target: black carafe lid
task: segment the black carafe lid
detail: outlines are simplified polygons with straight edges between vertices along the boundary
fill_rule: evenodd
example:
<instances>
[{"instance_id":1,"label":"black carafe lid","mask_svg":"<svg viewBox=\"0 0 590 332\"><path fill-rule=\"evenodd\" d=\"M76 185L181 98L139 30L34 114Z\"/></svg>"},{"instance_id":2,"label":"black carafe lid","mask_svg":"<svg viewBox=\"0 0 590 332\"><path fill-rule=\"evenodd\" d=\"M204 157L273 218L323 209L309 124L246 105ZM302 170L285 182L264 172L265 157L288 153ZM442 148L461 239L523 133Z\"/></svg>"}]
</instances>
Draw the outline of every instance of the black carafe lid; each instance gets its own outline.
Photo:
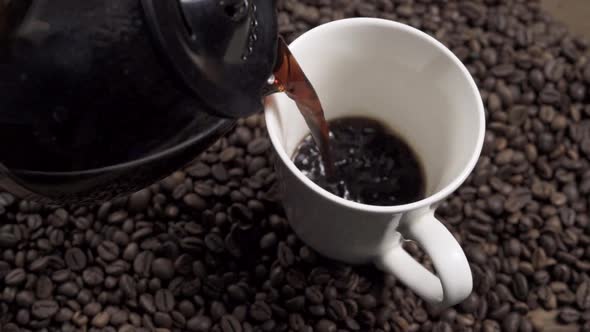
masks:
<instances>
[{"instance_id":1,"label":"black carafe lid","mask_svg":"<svg viewBox=\"0 0 590 332\"><path fill-rule=\"evenodd\" d=\"M235 118L249 115L262 109L262 95L275 63L277 46L278 31L275 0L142 0L143 5L150 29L161 52L183 83L203 100L217 115Z\"/></svg>"}]
</instances>

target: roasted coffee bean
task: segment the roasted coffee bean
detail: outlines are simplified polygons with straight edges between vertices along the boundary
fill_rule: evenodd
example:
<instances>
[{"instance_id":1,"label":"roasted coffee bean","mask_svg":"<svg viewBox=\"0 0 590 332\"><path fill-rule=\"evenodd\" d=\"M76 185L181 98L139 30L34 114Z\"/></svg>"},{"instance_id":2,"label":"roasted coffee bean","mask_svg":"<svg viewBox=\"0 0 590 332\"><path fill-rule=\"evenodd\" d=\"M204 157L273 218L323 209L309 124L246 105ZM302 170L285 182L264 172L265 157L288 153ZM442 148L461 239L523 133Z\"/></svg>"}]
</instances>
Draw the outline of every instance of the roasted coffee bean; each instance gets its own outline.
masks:
<instances>
[{"instance_id":1,"label":"roasted coffee bean","mask_svg":"<svg viewBox=\"0 0 590 332\"><path fill-rule=\"evenodd\" d=\"M225 249L225 245L224 241L221 236L215 233L210 233L212 234L208 234L205 238L205 244L207 248L211 251L215 253L222 253Z\"/></svg>"},{"instance_id":2,"label":"roasted coffee bean","mask_svg":"<svg viewBox=\"0 0 590 332\"><path fill-rule=\"evenodd\" d=\"M261 301L256 302L250 306L249 313L252 318L257 321L262 322L267 320L271 318L272 314L272 312L270 308L266 303Z\"/></svg>"},{"instance_id":3,"label":"roasted coffee bean","mask_svg":"<svg viewBox=\"0 0 590 332\"><path fill-rule=\"evenodd\" d=\"M29 270L32 272L38 272L43 270L48 266L49 262L49 257L46 256L35 259L29 266Z\"/></svg>"},{"instance_id":4,"label":"roasted coffee bean","mask_svg":"<svg viewBox=\"0 0 590 332\"><path fill-rule=\"evenodd\" d=\"M337 325L333 322L329 320L325 319L321 319L316 323L315 327L315 331L322 332L336 332L337 330Z\"/></svg>"},{"instance_id":5,"label":"roasted coffee bean","mask_svg":"<svg viewBox=\"0 0 590 332\"><path fill-rule=\"evenodd\" d=\"M266 138L262 137L256 139L249 143L247 147L248 153L252 154L253 155L258 155L263 153L270 148L270 141Z\"/></svg>"},{"instance_id":6,"label":"roasted coffee bean","mask_svg":"<svg viewBox=\"0 0 590 332\"><path fill-rule=\"evenodd\" d=\"M89 268L88 268L83 271L82 278L85 284L92 287L100 285L104 280L104 274L102 270L98 267L91 267Z\"/></svg>"},{"instance_id":7,"label":"roasted coffee bean","mask_svg":"<svg viewBox=\"0 0 590 332\"><path fill-rule=\"evenodd\" d=\"M518 313L509 313L503 323L502 322L503 330L510 332L514 331L515 332L519 330L521 317Z\"/></svg>"},{"instance_id":8,"label":"roasted coffee bean","mask_svg":"<svg viewBox=\"0 0 590 332\"><path fill-rule=\"evenodd\" d=\"M20 268L16 268L18 269L11 270L8 274L7 273L4 279L4 283L8 286L16 286L21 284L26 281L25 280L27 275L24 269Z\"/></svg>"},{"instance_id":9,"label":"roasted coffee bean","mask_svg":"<svg viewBox=\"0 0 590 332\"><path fill-rule=\"evenodd\" d=\"M99 256L106 261L109 262L116 260L118 257L120 252L119 247L115 243L108 241L104 241L98 246L97 251Z\"/></svg>"},{"instance_id":10,"label":"roasted coffee bean","mask_svg":"<svg viewBox=\"0 0 590 332\"><path fill-rule=\"evenodd\" d=\"M152 313L156 312L156 307L155 305L153 296L150 294L143 294L139 296L139 304L142 309L150 313Z\"/></svg>"},{"instance_id":11,"label":"roasted coffee bean","mask_svg":"<svg viewBox=\"0 0 590 332\"><path fill-rule=\"evenodd\" d=\"M17 304L23 307L28 307L32 305L35 300L35 295L30 291L28 291L24 290L26 291L21 291L16 294L15 300Z\"/></svg>"},{"instance_id":12,"label":"roasted coffee bean","mask_svg":"<svg viewBox=\"0 0 590 332\"><path fill-rule=\"evenodd\" d=\"M330 317L334 320L338 321L343 320L346 318L347 314L347 310L345 305L342 301L336 300L331 300L328 305L327 312Z\"/></svg>"},{"instance_id":13,"label":"roasted coffee bean","mask_svg":"<svg viewBox=\"0 0 590 332\"><path fill-rule=\"evenodd\" d=\"M506 64L500 64L492 68L491 71L492 74L498 77L505 77L511 75L514 71L514 65L509 63L504 63Z\"/></svg>"},{"instance_id":14,"label":"roasted coffee bean","mask_svg":"<svg viewBox=\"0 0 590 332\"><path fill-rule=\"evenodd\" d=\"M79 271L85 268L87 264L87 257L81 249L77 248L71 248L66 251L65 256L65 261L69 269L73 271Z\"/></svg>"},{"instance_id":15,"label":"roasted coffee bean","mask_svg":"<svg viewBox=\"0 0 590 332\"><path fill-rule=\"evenodd\" d=\"M221 332L239 332L243 331L242 326L239 320L233 316L231 315L226 315L222 317L220 322Z\"/></svg>"},{"instance_id":16,"label":"roasted coffee bean","mask_svg":"<svg viewBox=\"0 0 590 332\"><path fill-rule=\"evenodd\" d=\"M196 332L208 332L212 324L212 322L210 318L205 316L196 316L187 321L186 326L189 331Z\"/></svg>"},{"instance_id":17,"label":"roasted coffee bean","mask_svg":"<svg viewBox=\"0 0 590 332\"><path fill-rule=\"evenodd\" d=\"M324 301L324 297L322 292L320 288L316 286L312 286L305 289L305 294L306 298L310 303L315 304L320 304Z\"/></svg>"},{"instance_id":18,"label":"roasted coffee bean","mask_svg":"<svg viewBox=\"0 0 590 332\"><path fill-rule=\"evenodd\" d=\"M33 303L31 308L31 312L34 317L38 319L47 319L51 317L56 314L59 309L59 306L57 302L50 300L40 300Z\"/></svg>"},{"instance_id":19,"label":"roasted coffee bean","mask_svg":"<svg viewBox=\"0 0 590 332\"><path fill-rule=\"evenodd\" d=\"M151 273L152 265L153 260L154 262L154 254L149 251L143 251L138 254L134 260L133 264L133 268L135 272L140 276L145 277L149 277Z\"/></svg>"},{"instance_id":20,"label":"roasted coffee bean","mask_svg":"<svg viewBox=\"0 0 590 332\"><path fill-rule=\"evenodd\" d=\"M87 304L84 307L82 312L87 316L91 316L91 317L96 315L102 310L102 306L100 303L96 302L91 302Z\"/></svg>"},{"instance_id":21,"label":"roasted coffee bean","mask_svg":"<svg viewBox=\"0 0 590 332\"><path fill-rule=\"evenodd\" d=\"M295 296L285 302L285 308L290 311L293 312L297 312L302 311L305 305L305 298L302 296Z\"/></svg>"},{"instance_id":22,"label":"roasted coffee bean","mask_svg":"<svg viewBox=\"0 0 590 332\"><path fill-rule=\"evenodd\" d=\"M196 210L203 210L205 209L207 205L206 201L196 194L191 193L183 197L183 201L187 206Z\"/></svg>"},{"instance_id":23,"label":"roasted coffee bean","mask_svg":"<svg viewBox=\"0 0 590 332\"><path fill-rule=\"evenodd\" d=\"M313 305L308 307L308 309L307 309L310 314L317 317L323 317L326 313L326 311L325 306L320 304L321 305Z\"/></svg>"},{"instance_id":24,"label":"roasted coffee bean","mask_svg":"<svg viewBox=\"0 0 590 332\"><path fill-rule=\"evenodd\" d=\"M476 292L472 292L461 304L461 308L467 313L473 313L478 309L479 303L479 297Z\"/></svg>"},{"instance_id":25,"label":"roasted coffee bean","mask_svg":"<svg viewBox=\"0 0 590 332\"><path fill-rule=\"evenodd\" d=\"M173 310L175 305L175 298L173 294L169 290L163 289L161 289L156 292L155 297L155 305L158 310L164 312L169 312Z\"/></svg>"},{"instance_id":26,"label":"roasted coffee bean","mask_svg":"<svg viewBox=\"0 0 590 332\"><path fill-rule=\"evenodd\" d=\"M54 287L54 285L50 278L42 275L37 280L35 288L35 294L38 299L47 299L52 295Z\"/></svg>"},{"instance_id":27,"label":"roasted coffee bean","mask_svg":"<svg viewBox=\"0 0 590 332\"><path fill-rule=\"evenodd\" d=\"M133 212L137 212L144 211L148 206L150 202L152 197L152 192L148 189L143 189L129 196L128 205L128 209Z\"/></svg>"},{"instance_id":28,"label":"roasted coffee bean","mask_svg":"<svg viewBox=\"0 0 590 332\"><path fill-rule=\"evenodd\" d=\"M519 273L518 273L513 276L513 292L516 297L517 298L521 300L526 300L527 297L529 292L529 288L528 283L526 278L523 274Z\"/></svg>"},{"instance_id":29,"label":"roasted coffee bean","mask_svg":"<svg viewBox=\"0 0 590 332\"><path fill-rule=\"evenodd\" d=\"M0 232L0 248L11 248L16 246L19 241L17 237L13 234L6 232Z\"/></svg>"},{"instance_id":30,"label":"roasted coffee bean","mask_svg":"<svg viewBox=\"0 0 590 332\"><path fill-rule=\"evenodd\" d=\"M567 307L561 310L560 311L558 316L559 320L567 324L573 323L577 322L580 318L580 313L572 308L566 308Z\"/></svg>"},{"instance_id":31,"label":"roasted coffee bean","mask_svg":"<svg viewBox=\"0 0 590 332\"><path fill-rule=\"evenodd\" d=\"M98 328L104 328L108 323L109 325L110 318L110 314L106 312L101 312L96 315L95 315L91 321L91 325Z\"/></svg>"},{"instance_id":32,"label":"roasted coffee bean","mask_svg":"<svg viewBox=\"0 0 590 332\"><path fill-rule=\"evenodd\" d=\"M154 276L163 280L168 280L174 278L174 268L173 263L170 259L164 258L158 258L153 261L151 265L152 273Z\"/></svg>"},{"instance_id":33,"label":"roasted coffee bean","mask_svg":"<svg viewBox=\"0 0 590 332\"><path fill-rule=\"evenodd\" d=\"M280 263L283 267L287 267L293 264L295 259L294 255L290 248L284 243L280 243L278 247L278 251L277 255Z\"/></svg>"},{"instance_id":34,"label":"roasted coffee bean","mask_svg":"<svg viewBox=\"0 0 590 332\"><path fill-rule=\"evenodd\" d=\"M137 287L136 282L131 276L127 275L123 275L119 280L119 286L122 291L128 298L133 299L137 296Z\"/></svg>"},{"instance_id":35,"label":"roasted coffee bean","mask_svg":"<svg viewBox=\"0 0 590 332\"><path fill-rule=\"evenodd\" d=\"M227 170L224 165L220 164L216 164L212 166L211 171L212 174L214 178L218 181L222 183L228 181L229 177Z\"/></svg>"}]
</instances>

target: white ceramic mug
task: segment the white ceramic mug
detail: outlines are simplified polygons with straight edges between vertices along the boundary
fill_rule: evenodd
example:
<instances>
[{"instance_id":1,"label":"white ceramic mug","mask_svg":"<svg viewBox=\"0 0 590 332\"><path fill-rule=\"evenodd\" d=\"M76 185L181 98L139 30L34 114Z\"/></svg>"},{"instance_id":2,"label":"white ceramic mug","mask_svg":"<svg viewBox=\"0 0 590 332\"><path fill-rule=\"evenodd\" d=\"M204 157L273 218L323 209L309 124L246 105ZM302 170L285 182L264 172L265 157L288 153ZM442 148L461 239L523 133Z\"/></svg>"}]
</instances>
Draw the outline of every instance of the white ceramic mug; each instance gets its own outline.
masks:
<instances>
[{"instance_id":1,"label":"white ceramic mug","mask_svg":"<svg viewBox=\"0 0 590 332\"><path fill-rule=\"evenodd\" d=\"M321 98L328 119L349 116L367 116L385 123L411 145L422 162L426 176L426 198L410 204L384 207L365 205L345 200L326 191L311 181L297 169L291 159L296 147L309 131L294 103L283 94L274 95L267 100L265 115L269 134L277 155L277 170L281 179L281 190L288 219L294 230L303 241L325 256L350 263L374 262L381 268L393 274L426 301L444 306L456 304L466 298L472 290L472 277L469 265L462 249L454 237L434 215L437 205L464 182L476 164L482 148L485 129L484 107L476 85L465 67L448 49L427 34L406 25L381 19L356 18L332 22L315 28L300 37L289 46ZM432 259L437 275L430 272L410 256L400 245L403 239L416 240Z\"/></svg>"}]
</instances>

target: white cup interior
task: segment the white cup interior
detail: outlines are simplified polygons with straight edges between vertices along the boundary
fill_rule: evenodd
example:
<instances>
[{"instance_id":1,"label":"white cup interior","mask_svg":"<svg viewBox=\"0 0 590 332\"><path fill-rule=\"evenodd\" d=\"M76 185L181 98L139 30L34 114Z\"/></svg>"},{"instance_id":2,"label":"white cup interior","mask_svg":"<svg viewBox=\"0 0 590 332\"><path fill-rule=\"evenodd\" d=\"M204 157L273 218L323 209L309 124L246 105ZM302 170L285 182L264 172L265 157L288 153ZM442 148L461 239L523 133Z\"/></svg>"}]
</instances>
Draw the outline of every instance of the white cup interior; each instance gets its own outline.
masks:
<instances>
[{"instance_id":1,"label":"white cup interior","mask_svg":"<svg viewBox=\"0 0 590 332\"><path fill-rule=\"evenodd\" d=\"M424 168L426 179L426 193L430 196L450 186L453 181L463 181L474 166L482 147L484 130L483 106L475 84L462 64L451 52L434 39L417 30L402 24L378 19L351 19L334 22L319 27L303 35L291 45L291 49L319 95L328 119L350 116L365 116L380 120L405 139L416 152ZM291 157L300 141L310 132L295 105L285 94L272 95L267 111L267 125L272 136L276 137L287 155Z\"/></svg>"}]
</instances>

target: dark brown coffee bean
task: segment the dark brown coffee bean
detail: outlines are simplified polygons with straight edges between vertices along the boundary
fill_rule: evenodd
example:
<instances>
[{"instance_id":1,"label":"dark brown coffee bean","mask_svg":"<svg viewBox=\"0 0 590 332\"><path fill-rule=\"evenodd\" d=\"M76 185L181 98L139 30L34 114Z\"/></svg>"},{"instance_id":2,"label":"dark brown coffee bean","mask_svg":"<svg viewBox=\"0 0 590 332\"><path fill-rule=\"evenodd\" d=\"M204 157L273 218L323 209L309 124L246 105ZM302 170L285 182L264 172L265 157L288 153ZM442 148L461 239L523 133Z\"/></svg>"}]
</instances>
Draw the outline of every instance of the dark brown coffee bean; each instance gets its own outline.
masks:
<instances>
[{"instance_id":1,"label":"dark brown coffee bean","mask_svg":"<svg viewBox=\"0 0 590 332\"><path fill-rule=\"evenodd\" d=\"M65 261L69 269L76 271L81 271L86 267L87 263L87 257L81 249L77 248L71 248L66 251L65 256Z\"/></svg>"},{"instance_id":2,"label":"dark brown coffee bean","mask_svg":"<svg viewBox=\"0 0 590 332\"><path fill-rule=\"evenodd\" d=\"M496 49L492 48L487 48L482 51L481 56L482 59L485 64L489 66L493 66L497 64L498 58Z\"/></svg>"},{"instance_id":3,"label":"dark brown coffee bean","mask_svg":"<svg viewBox=\"0 0 590 332\"><path fill-rule=\"evenodd\" d=\"M580 318L580 313L576 310L572 308L565 308L560 310L558 317L558 319L564 323L569 324L578 322Z\"/></svg>"},{"instance_id":4,"label":"dark brown coffee bean","mask_svg":"<svg viewBox=\"0 0 590 332\"><path fill-rule=\"evenodd\" d=\"M262 322L266 321L272 317L272 312L270 308L266 303L261 301L256 302L250 306L249 313L252 318L257 321Z\"/></svg>"},{"instance_id":5,"label":"dark brown coffee bean","mask_svg":"<svg viewBox=\"0 0 590 332\"><path fill-rule=\"evenodd\" d=\"M35 294L38 299L47 299L52 295L54 287L53 283L49 277L42 275L37 280L35 290Z\"/></svg>"},{"instance_id":6,"label":"dark brown coffee bean","mask_svg":"<svg viewBox=\"0 0 590 332\"><path fill-rule=\"evenodd\" d=\"M134 271L140 276L145 277L149 277L151 273L152 265L153 260L154 262L154 254L149 251L143 251L138 254L134 260L133 265Z\"/></svg>"},{"instance_id":7,"label":"dark brown coffee bean","mask_svg":"<svg viewBox=\"0 0 590 332\"><path fill-rule=\"evenodd\" d=\"M514 105L509 111L508 115L508 119L511 124L515 126L519 126L523 124L527 118L528 114L528 110L526 106L520 105Z\"/></svg>"},{"instance_id":8,"label":"dark brown coffee bean","mask_svg":"<svg viewBox=\"0 0 590 332\"><path fill-rule=\"evenodd\" d=\"M94 316L98 314L102 310L102 306L100 303L96 302L90 302L84 306L83 311L84 315L93 317Z\"/></svg>"},{"instance_id":9,"label":"dark brown coffee bean","mask_svg":"<svg viewBox=\"0 0 590 332\"><path fill-rule=\"evenodd\" d=\"M6 262L2 261L0 261L0 280L3 280L8 273L10 272L11 268L10 264Z\"/></svg>"},{"instance_id":10,"label":"dark brown coffee bean","mask_svg":"<svg viewBox=\"0 0 590 332\"><path fill-rule=\"evenodd\" d=\"M149 313L155 313L156 309L153 296L150 294L143 294L139 296L139 304L143 310L147 311Z\"/></svg>"},{"instance_id":11,"label":"dark brown coffee bean","mask_svg":"<svg viewBox=\"0 0 590 332\"><path fill-rule=\"evenodd\" d=\"M58 322L66 322L70 320L73 316L74 312L70 309L66 307L61 307L54 317L54 319Z\"/></svg>"},{"instance_id":12,"label":"dark brown coffee bean","mask_svg":"<svg viewBox=\"0 0 590 332\"><path fill-rule=\"evenodd\" d=\"M34 317L38 319L46 319L50 318L56 314L59 309L59 306L57 302L50 300L40 300L35 302L34 302L31 308L31 312Z\"/></svg>"},{"instance_id":13,"label":"dark brown coffee bean","mask_svg":"<svg viewBox=\"0 0 590 332\"><path fill-rule=\"evenodd\" d=\"M537 69L534 69L530 71L529 76L529 81L532 86L538 91L542 90L544 86L545 82L545 80L543 72Z\"/></svg>"},{"instance_id":14,"label":"dark brown coffee bean","mask_svg":"<svg viewBox=\"0 0 590 332\"><path fill-rule=\"evenodd\" d=\"M207 248L208 249L212 252L219 254L225 251L225 244L223 238L218 234L214 233L210 233L205 237L205 241L204 241Z\"/></svg>"},{"instance_id":15,"label":"dark brown coffee bean","mask_svg":"<svg viewBox=\"0 0 590 332\"><path fill-rule=\"evenodd\" d=\"M467 313L474 313L477 309L479 305L479 296L474 292L472 292L461 304L461 308Z\"/></svg>"},{"instance_id":16,"label":"dark brown coffee bean","mask_svg":"<svg viewBox=\"0 0 590 332\"><path fill-rule=\"evenodd\" d=\"M375 297L371 294L366 294L357 300L359 304L362 309L372 309L376 307L377 305L377 301Z\"/></svg>"},{"instance_id":17,"label":"dark brown coffee bean","mask_svg":"<svg viewBox=\"0 0 590 332\"><path fill-rule=\"evenodd\" d=\"M203 178L209 175L211 171L210 167L204 163L198 162L187 168L187 173L197 178Z\"/></svg>"},{"instance_id":18,"label":"dark brown coffee bean","mask_svg":"<svg viewBox=\"0 0 590 332\"><path fill-rule=\"evenodd\" d=\"M67 282L58 286L57 290L57 294L63 295L69 297L75 297L78 293L80 289L79 287L76 283L72 282Z\"/></svg>"},{"instance_id":19,"label":"dark brown coffee bean","mask_svg":"<svg viewBox=\"0 0 590 332\"><path fill-rule=\"evenodd\" d=\"M94 316L91 321L91 325L98 328L103 328L107 325L109 324L110 318L110 314L106 312L101 312Z\"/></svg>"},{"instance_id":20,"label":"dark brown coffee bean","mask_svg":"<svg viewBox=\"0 0 590 332\"><path fill-rule=\"evenodd\" d=\"M165 289L161 289L156 292L155 297L155 305L158 310L164 312L169 312L173 310L175 305L175 299L173 293L168 290Z\"/></svg>"},{"instance_id":21,"label":"dark brown coffee bean","mask_svg":"<svg viewBox=\"0 0 590 332\"><path fill-rule=\"evenodd\" d=\"M305 305L305 298L302 296L295 296L285 302L285 308L288 310L292 312L298 312L302 311Z\"/></svg>"},{"instance_id":22,"label":"dark brown coffee bean","mask_svg":"<svg viewBox=\"0 0 590 332\"><path fill-rule=\"evenodd\" d=\"M290 286L296 289L301 289L305 288L305 278L301 272L293 269L291 269L287 271L286 276L285 276L287 281Z\"/></svg>"},{"instance_id":23,"label":"dark brown coffee bean","mask_svg":"<svg viewBox=\"0 0 590 332\"><path fill-rule=\"evenodd\" d=\"M493 320L485 320L483 323L482 327L482 331L485 332L499 332L501 331L499 323Z\"/></svg>"},{"instance_id":24,"label":"dark brown coffee bean","mask_svg":"<svg viewBox=\"0 0 590 332\"><path fill-rule=\"evenodd\" d=\"M540 101L547 104L554 105L558 105L561 100L561 93L558 91L552 88L545 88L540 92L539 97Z\"/></svg>"},{"instance_id":25,"label":"dark brown coffee bean","mask_svg":"<svg viewBox=\"0 0 590 332\"><path fill-rule=\"evenodd\" d=\"M336 332L337 330L337 325L333 322L329 320L325 319L322 319L317 322L315 326L315 330L319 332Z\"/></svg>"},{"instance_id":26,"label":"dark brown coffee bean","mask_svg":"<svg viewBox=\"0 0 590 332\"><path fill-rule=\"evenodd\" d=\"M153 317L153 322L155 326L166 329L169 329L173 327L173 320L169 313L156 312Z\"/></svg>"},{"instance_id":27,"label":"dark brown coffee bean","mask_svg":"<svg viewBox=\"0 0 590 332\"><path fill-rule=\"evenodd\" d=\"M125 211L120 211L122 210L111 213L108 217L108 223L113 224L118 224L122 223L128 216L128 213ZM105 208L107 207L105 204Z\"/></svg>"},{"instance_id":28,"label":"dark brown coffee bean","mask_svg":"<svg viewBox=\"0 0 590 332\"><path fill-rule=\"evenodd\" d=\"M511 313L506 316L506 318L502 324L503 330L509 332L517 332L519 328L520 324L521 316L517 313Z\"/></svg>"},{"instance_id":29,"label":"dark brown coffee bean","mask_svg":"<svg viewBox=\"0 0 590 332\"><path fill-rule=\"evenodd\" d=\"M579 308L583 310L590 309L590 281L586 280L579 285L576 290L576 302Z\"/></svg>"},{"instance_id":30,"label":"dark brown coffee bean","mask_svg":"<svg viewBox=\"0 0 590 332\"><path fill-rule=\"evenodd\" d=\"M83 271L82 278L85 284L92 287L97 286L103 283L104 279L104 272L98 267L91 267L89 268L88 268Z\"/></svg>"},{"instance_id":31,"label":"dark brown coffee bean","mask_svg":"<svg viewBox=\"0 0 590 332\"><path fill-rule=\"evenodd\" d=\"M158 258L153 261L151 265L152 273L155 277L164 280L168 280L174 278L174 266L173 262L169 259L165 258Z\"/></svg>"},{"instance_id":32,"label":"dark brown coffee bean","mask_svg":"<svg viewBox=\"0 0 590 332\"><path fill-rule=\"evenodd\" d=\"M24 290L26 291L21 291L16 294L15 300L18 305L24 307L28 307L32 305L35 300L35 295L30 291L28 291Z\"/></svg>"},{"instance_id":33,"label":"dark brown coffee bean","mask_svg":"<svg viewBox=\"0 0 590 332\"><path fill-rule=\"evenodd\" d=\"M326 315L326 309L324 305L318 304L320 305L313 305L308 307L308 309L307 309L310 314L317 317L322 317Z\"/></svg>"},{"instance_id":34,"label":"dark brown coffee bean","mask_svg":"<svg viewBox=\"0 0 590 332\"><path fill-rule=\"evenodd\" d=\"M500 64L491 68L491 72L494 76L499 77L506 77L510 75L514 72L514 65L509 63L504 63L506 64Z\"/></svg>"},{"instance_id":35,"label":"dark brown coffee bean","mask_svg":"<svg viewBox=\"0 0 590 332\"><path fill-rule=\"evenodd\" d=\"M327 310L328 315L334 320L337 321L343 320L346 318L347 314L347 309L345 305L342 301L336 300L331 300L328 305Z\"/></svg>"},{"instance_id":36,"label":"dark brown coffee bean","mask_svg":"<svg viewBox=\"0 0 590 332\"><path fill-rule=\"evenodd\" d=\"M186 326L189 331L194 332L208 332L212 324L212 322L210 318L205 316L196 316L187 321Z\"/></svg>"},{"instance_id":37,"label":"dark brown coffee bean","mask_svg":"<svg viewBox=\"0 0 590 332\"><path fill-rule=\"evenodd\" d=\"M13 234L5 232L0 232L0 248L12 248L16 246L19 241L17 237Z\"/></svg>"},{"instance_id":38,"label":"dark brown coffee bean","mask_svg":"<svg viewBox=\"0 0 590 332\"><path fill-rule=\"evenodd\" d=\"M133 299L137 296L137 292L136 283L134 279L130 276L128 275L123 275L119 280L119 286L123 293L127 295L127 297Z\"/></svg>"},{"instance_id":39,"label":"dark brown coffee bean","mask_svg":"<svg viewBox=\"0 0 590 332\"><path fill-rule=\"evenodd\" d=\"M271 232L266 234L261 238L260 243L260 248L264 250L273 248L276 246L277 240L277 235L273 232Z\"/></svg>"},{"instance_id":40,"label":"dark brown coffee bean","mask_svg":"<svg viewBox=\"0 0 590 332\"><path fill-rule=\"evenodd\" d=\"M323 294L320 288L316 286L312 286L305 289L305 294L306 298L310 303L315 304L320 304L323 302L324 298Z\"/></svg>"},{"instance_id":41,"label":"dark brown coffee bean","mask_svg":"<svg viewBox=\"0 0 590 332\"><path fill-rule=\"evenodd\" d=\"M516 273L513 277L513 292L516 297L517 298L521 300L526 300L527 297L529 292L529 288L527 280L525 276L521 273Z\"/></svg>"},{"instance_id":42,"label":"dark brown coffee bean","mask_svg":"<svg viewBox=\"0 0 590 332\"><path fill-rule=\"evenodd\" d=\"M17 286L25 282L26 276L27 275L24 269L20 268L19 268L11 270L8 274L7 273L4 279L4 283L8 286Z\"/></svg>"},{"instance_id":43,"label":"dark brown coffee bean","mask_svg":"<svg viewBox=\"0 0 590 332\"><path fill-rule=\"evenodd\" d=\"M263 137L255 139L253 141L249 143L247 147L248 153L252 154L253 155L258 155L263 153L267 151L270 147L270 141L266 138L261 138Z\"/></svg>"},{"instance_id":44,"label":"dark brown coffee bean","mask_svg":"<svg viewBox=\"0 0 590 332\"><path fill-rule=\"evenodd\" d=\"M220 323L221 331L222 332L239 332L243 331L242 326L238 319L231 315L224 315L221 319Z\"/></svg>"},{"instance_id":45,"label":"dark brown coffee bean","mask_svg":"<svg viewBox=\"0 0 590 332\"><path fill-rule=\"evenodd\" d=\"M150 189L143 189L129 196L128 205L129 210L133 212L137 212L144 211L148 206L151 200L152 195Z\"/></svg>"},{"instance_id":46,"label":"dark brown coffee bean","mask_svg":"<svg viewBox=\"0 0 590 332\"><path fill-rule=\"evenodd\" d=\"M122 260L118 260L114 262L113 262L105 267L105 271L108 275L115 276L119 276L126 272L130 269L130 264Z\"/></svg>"},{"instance_id":47,"label":"dark brown coffee bean","mask_svg":"<svg viewBox=\"0 0 590 332\"><path fill-rule=\"evenodd\" d=\"M104 241L98 246L97 251L100 257L106 261L109 262L116 260L118 257L120 252L119 247L115 243L108 241Z\"/></svg>"},{"instance_id":48,"label":"dark brown coffee bean","mask_svg":"<svg viewBox=\"0 0 590 332\"><path fill-rule=\"evenodd\" d=\"M227 171L227 170L223 164L216 164L212 166L211 171L212 174L215 179L220 182L223 183L229 180L229 175Z\"/></svg>"},{"instance_id":49,"label":"dark brown coffee bean","mask_svg":"<svg viewBox=\"0 0 590 332\"><path fill-rule=\"evenodd\" d=\"M38 272L43 270L48 267L49 261L49 257L45 256L44 257L40 257L34 260L29 266L29 270L32 272Z\"/></svg>"},{"instance_id":50,"label":"dark brown coffee bean","mask_svg":"<svg viewBox=\"0 0 590 332\"><path fill-rule=\"evenodd\" d=\"M207 207L207 204L205 200L196 194L190 193L183 197L183 201L187 206L196 210L202 211L203 210Z\"/></svg>"},{"instance_id":51,"label":"dark brown coffee bean","mask_svg":"<svg viewBox=\"0 0 590 332\"><path fill-rule=\"evenodd\" d=\"M294 264L295 258L295 257L291 249L283 242L281 242L278 247L278 251L277 255L280 263L282 267L288 267Z\"/></svg>"}]
</instances>

